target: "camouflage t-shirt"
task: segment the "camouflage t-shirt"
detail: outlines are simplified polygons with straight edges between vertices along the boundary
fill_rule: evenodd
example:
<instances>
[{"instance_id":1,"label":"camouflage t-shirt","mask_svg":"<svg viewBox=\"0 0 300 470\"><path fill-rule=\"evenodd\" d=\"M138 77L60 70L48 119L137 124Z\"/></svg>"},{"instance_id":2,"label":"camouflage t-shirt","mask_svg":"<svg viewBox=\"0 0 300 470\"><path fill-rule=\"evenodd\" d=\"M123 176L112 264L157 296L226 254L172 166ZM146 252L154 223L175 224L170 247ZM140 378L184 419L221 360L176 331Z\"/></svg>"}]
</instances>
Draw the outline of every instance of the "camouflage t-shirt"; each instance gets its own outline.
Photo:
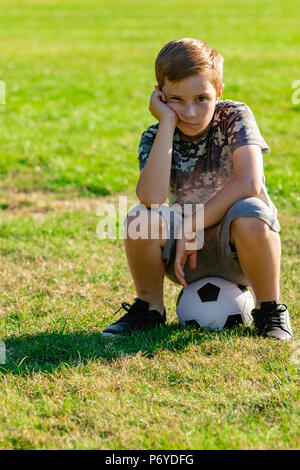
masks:
<instances>
[{"instance_id":1,"label":"camouflage t-shirt","mask_svg":"<svg viewBox=\"0 0 300 470\"><path fill-rule=\"evenodd\" d=\"M252 112L247 104L230 100L218 100L213 117L207 129L197 140L183 135L176 126L174 134L169 191L168 196L169 206L175 203L181 204L194 203L206 203L229 182L232 176L232 154L238 148L245 145L259 145L263 154L268 154L271 150L261 135ZM159 123L149 127L142 135L139 146L138 154L140 171L144 168L158 130ZM258 197L264 201L271 210L276 219L277 211L267 193L264 176L262 189Z\"/></svg>"}]
</instances>

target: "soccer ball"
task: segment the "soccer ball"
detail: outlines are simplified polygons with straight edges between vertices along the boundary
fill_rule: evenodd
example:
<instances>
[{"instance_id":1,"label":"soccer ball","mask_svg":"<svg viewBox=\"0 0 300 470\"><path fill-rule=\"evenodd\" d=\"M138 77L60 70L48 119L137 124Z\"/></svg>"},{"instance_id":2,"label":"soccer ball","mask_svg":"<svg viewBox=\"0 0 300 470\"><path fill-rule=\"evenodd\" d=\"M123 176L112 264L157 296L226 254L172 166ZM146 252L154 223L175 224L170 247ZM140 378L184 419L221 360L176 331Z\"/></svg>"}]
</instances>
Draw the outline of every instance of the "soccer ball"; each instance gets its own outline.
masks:
<instances>
[{"instance_id":1,"label":"soccer ball","mask_svg":"<svg viewBox=\"0 0 300 470\"><path fill-rule=\"evenodd\" d=\"M251 311L255 306L253 297L250 291L246 287L231 282L225 279L218 277L205 277L190 284L179 293L176 305L176 311L179 322L184 326L191 325L200 326L204 328L215 330L222 330L225 328L229 328L240 323L250 325L252 321Z\"/></svg>"}]
</instances>

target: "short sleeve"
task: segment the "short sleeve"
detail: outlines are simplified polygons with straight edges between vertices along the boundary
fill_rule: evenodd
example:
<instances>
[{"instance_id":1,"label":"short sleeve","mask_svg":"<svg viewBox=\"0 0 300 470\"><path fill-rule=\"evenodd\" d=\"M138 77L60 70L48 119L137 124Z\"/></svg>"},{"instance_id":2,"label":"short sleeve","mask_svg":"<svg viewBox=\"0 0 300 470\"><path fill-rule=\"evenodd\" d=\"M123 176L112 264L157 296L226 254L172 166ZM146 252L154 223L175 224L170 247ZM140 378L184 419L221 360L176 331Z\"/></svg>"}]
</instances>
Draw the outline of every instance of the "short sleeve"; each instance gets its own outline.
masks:
<instances>
[{"instance_id":1,"label":"short sleeve","mask_svg":"<svg viewBox=\"0 0 300 470\"><path fill-rule=\"evenodd\" d=\"M149 127L146 131L144 131L141 137L138 149L139 170L140 169L141 171L144 167L146 163L148 157L152 148L153 143L158 129L158 125L154 125Z\"/></svg>"},{"instance_id":2,"label":"short sleeve","mask_svg":"<svg viewBox=\"0 0 300 470\"><path fill-rule=\"evenodd\" d=\"M238 103L232 108L228 117L227 130L228 143L232 152L233 152L238 148L245 145L256 145L260 146L263 154L268 154L271 150L260 133L259 129L254 116L249 106L243 103Z\"/></svg>"}]
</instances>

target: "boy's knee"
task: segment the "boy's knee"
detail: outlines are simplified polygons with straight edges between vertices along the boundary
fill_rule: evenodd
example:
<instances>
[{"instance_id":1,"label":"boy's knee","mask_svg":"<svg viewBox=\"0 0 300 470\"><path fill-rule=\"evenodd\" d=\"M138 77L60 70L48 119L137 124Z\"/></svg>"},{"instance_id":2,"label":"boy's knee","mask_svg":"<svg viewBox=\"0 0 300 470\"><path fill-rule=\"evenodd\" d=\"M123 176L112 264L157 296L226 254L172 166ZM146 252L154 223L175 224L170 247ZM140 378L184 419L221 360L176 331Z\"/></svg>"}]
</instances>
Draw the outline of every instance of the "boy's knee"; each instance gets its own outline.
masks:
<instances>
[{"instance_id":1,"label":"boy's knee","mask_svg":"<svg viewBox=\"0 0 300 470\"><path fill-rule=\"evenodd\" d=\"M136 239L159 239L164 227L162 216L156 211L152 210L148 208L142 204L139 204L130 210L125 218L124 223L126 230L127 238Z\"/></svg>"},{"instance_id":2,"label":"boy's knee","mask_svg":"<svg viewBox=\"0 0 300 470\"><path fill-rule=\"evenodd\" d=\"M270 231L268 224L261 219L256 217L245 216L241 216L231 221L230 231L231 239L234 242L237 237L240 239L246 239L257 240L267 236Z\"/></svg>"}]
</instances>

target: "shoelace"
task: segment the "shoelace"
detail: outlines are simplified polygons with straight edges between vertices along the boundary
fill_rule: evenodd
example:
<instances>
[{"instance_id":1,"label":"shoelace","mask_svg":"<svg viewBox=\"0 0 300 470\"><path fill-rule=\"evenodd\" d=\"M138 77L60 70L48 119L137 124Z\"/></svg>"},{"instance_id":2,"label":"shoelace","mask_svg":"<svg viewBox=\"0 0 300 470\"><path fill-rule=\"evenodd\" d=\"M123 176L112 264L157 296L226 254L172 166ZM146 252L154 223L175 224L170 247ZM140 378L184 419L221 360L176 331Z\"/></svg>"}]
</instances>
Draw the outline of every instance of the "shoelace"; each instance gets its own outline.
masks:
<instances>
[{"instance_id":1,"label":"shoelace","mask_svg":"<svg viewBox=\"0 0 300 470\"><path fill-rule=\"evenodd\" d=\"M148 309L143 305L141 301L139 303L138 299L134 304L130 304L127 302L122 302L121 307L113 314L115 315L123 308L126 312L122 317L117 320L117 323L124 320L129 321L129 324L143 321L140 314L141 310L145 309L144 314L147 315L148 311Z\"/></svg>"},{"instance_id":2,"label":"shoelace","mask_svg":"<svg viewBox=\"0 0 300 470\"><path fill-rule=\"evenodd\" d=\"M127 312L129 312L131 306L132 305L127 302L122 302L121 307L113 314L116 315L122 308Z\"/></svg>"},{"instance_id":3,"label":"shoelace","mask_svg":"<svg viewBox=\"0 0 300 470\"><path fill-rule=\"evenodd\" d=\"M139 302L139 299L136 299L136 302L132 305L127 302L123 302L118 310L113 314L115 315L123 308L127 312L122 317L118 319L116 323L127 321L129 325L138 325L153 324L158 322L158 318L160 321L160 313L153 311L149 312L147 304L143 304L143 300ZM143 313L143 315L140 314Z\"/></svg>"},{"instance_id":4,"label":"shoelace","mask_svg":"<svg viewBox=\"0 0 300 470\"><path fill-rule=\"evenodd\" d=\"M284 304L278 304L275 311L266 312L262 312L259 310L254 311L255 323L256 325L259 330L263 329L266 331L268 331L274 327L278 327L283 329L281 321L281 314L285 312L287 310L287 306Z\"/></svg>"}]
</instances>

